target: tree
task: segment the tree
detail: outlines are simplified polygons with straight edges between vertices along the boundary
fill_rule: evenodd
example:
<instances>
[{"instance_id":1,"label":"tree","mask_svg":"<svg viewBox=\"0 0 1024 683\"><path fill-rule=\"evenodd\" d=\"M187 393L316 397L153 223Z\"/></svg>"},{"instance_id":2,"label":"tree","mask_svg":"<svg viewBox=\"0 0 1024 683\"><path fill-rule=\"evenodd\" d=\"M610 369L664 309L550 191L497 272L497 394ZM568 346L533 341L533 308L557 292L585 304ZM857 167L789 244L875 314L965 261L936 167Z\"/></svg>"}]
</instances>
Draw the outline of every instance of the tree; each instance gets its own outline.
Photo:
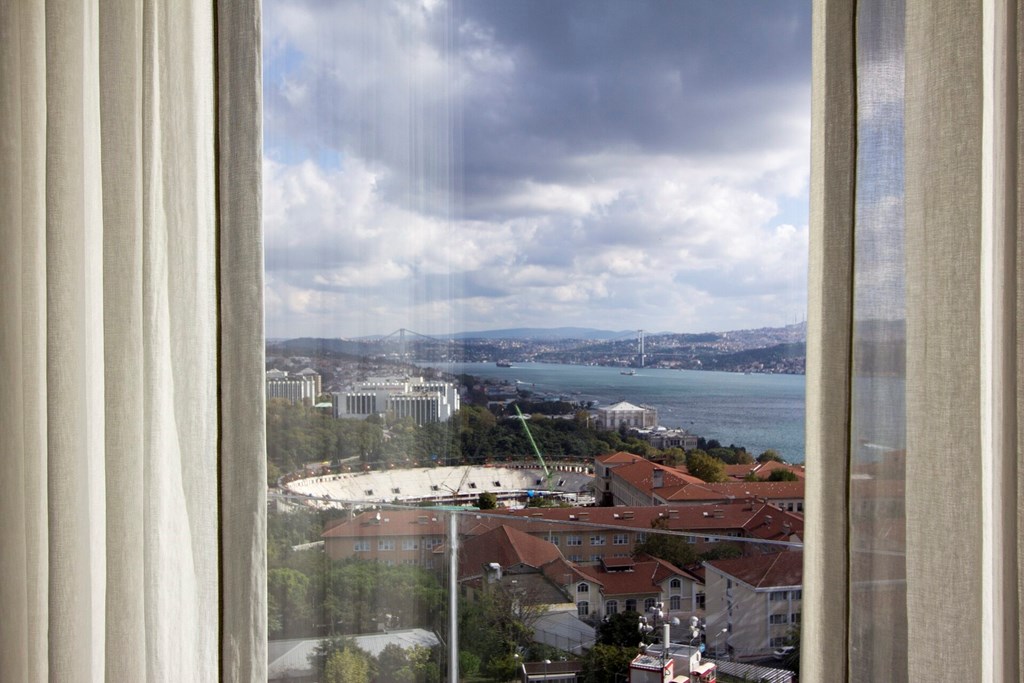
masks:
<instances>
[{"instance_id":1,"label":"tree","mask_svg":"<svg viewBox=\"0 0 1024 683\"><path fill-rule=\"evenodd\" d=\"M622 647L629 647L634 646L640 641L638 633L639 613L630 610L621 612L605 617L597 627L597 643Z\"/></svg>"},{"instance_id":2,"label":"tree","mask_svg":"<svg viewBox=\"0 0 1024 683\"><path fill-rule=\"evenodd\" d=\"M333 652L327 659L324 669L323 683L370 683L370 666L367 657L354 647L346 646L342 650Z\"/></svg>"},{"instance_id":3,"label":"tree","mask_svg":"<svg viewBox=\"0 0 1024 683\"><path fill-rule=\"evenodd\" d=\"M617 680L623 680L623 676L628 676L630 663L637 653L637 647L623 647L601 644L596 644L583 658L584 683L613 683Z\"/></svg>"},{"instance_id":4,"label":"tree","mask_svg":"<svg viewBox=\"0 0 1024 683\"><path fill-rule=\"evenodd\" d=\"M700 560L705 561L712 561L724 559L733 559L743 556L743 551L738 545L731 543L720 543L700 554Z\"/></svg>"},{"instance_id":5,"label":"tree","mask_svg":"<svg viewBox=\"0 0 1024 683\"><path fill-rule=\"evenodd\" d=\"M757 457L757 462L762 464L771 461L784 462L784 461L778 452L773 449L767 449Z\"/></svg>"},{"instance_id":6,"label":"tree","mask_svg":"<svg viewBox=\"0 0 1024 683\"><path fill-rule=\"evenodd\" d=\"M697 562L699 558L692 545L688 543L678 536L653 531L647 534L646 540L634 546L634 555L647 554L669 562L679 567L686 566ZM659 518L652 522L651 527L656 530L667 530L667 519Z\"/></svg>"},{"instance_id":7,"label":"tree","mask_svg":"<svg viewBox=\"0 0 1024 683\"><path fill-rule=\"evenodd\" d=\"M301 572L288 568L274 568L267 573L268 603L268 617L272 627L271 632L276 638L285 635L301 635L308 630L311 612L308 597L310 582L309 578Z\"/></svg>"},{"instance_id":8,"label":"tree","mask_svg":"<svg viewBox=\"0 0 1024 683\"><path fill-rule=\"evenodd\" d=\"M699 478L706 482L722 482L727 480L722 462L716 460L701 450L692 450L687 454L686 463L686 467L690 474Z\"/></svg>"},{"instance_id":9,"label":"tree","mask_svg":"<svg viewBox=\"0 0 1024 683\"><path fill-rule=\"evenodd\" d=\"M783 665L787 668L795 672L800 672L801 636L801 626L799 623L793 627L787 635L785 643L787 646L791 646L795 649L783 660Z\"/></svg>"},{"instance_id":10,"label":"tree","mask_svg":"<svg viewBox=\"0 0 1024 683\"><path fill-rule=\"evenodd\" d=\"M481 510L489 510L497 508L498 500L496 494L488 491L482 493L478 496L477 507Z\"/></svg>"},{"instance_id":11,"label":"tree","mask_svg":"<svg viewBox=\"0 0 1024 683\"><path fill-rule=\"evenodd\" d=\"M766 481L772 482L793 481L798 481L800 480L798 476L790 470L780 468L772 471L769 475Z\"/></svg>"}]
</instances>

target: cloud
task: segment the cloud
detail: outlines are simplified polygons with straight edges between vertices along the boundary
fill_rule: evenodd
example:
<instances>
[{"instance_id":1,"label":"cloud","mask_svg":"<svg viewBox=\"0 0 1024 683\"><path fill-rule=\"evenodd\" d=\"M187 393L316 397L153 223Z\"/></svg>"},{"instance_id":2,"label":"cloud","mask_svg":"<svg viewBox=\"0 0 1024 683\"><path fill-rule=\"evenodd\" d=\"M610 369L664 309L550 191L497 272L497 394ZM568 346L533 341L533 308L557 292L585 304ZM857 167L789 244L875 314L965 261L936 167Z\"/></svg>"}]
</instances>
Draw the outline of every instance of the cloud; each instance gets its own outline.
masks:
<instances>
[{"instance_id":1,"label":"cloud","mask_svg":"<svg viewBox=\"0 0 1024 683\"><path fill-rule=\"evenodd\" d=\"M802 2L757 3L335 2L272 0L266 3L266 135L265 199L268 334L357 335L406 328L431 333L521 325L629 326L687 331L786 323L802 315L806 274L806 211L795 217L780 207L806 204L809 149L809 11Z\"/></svg>"}]
</instances>

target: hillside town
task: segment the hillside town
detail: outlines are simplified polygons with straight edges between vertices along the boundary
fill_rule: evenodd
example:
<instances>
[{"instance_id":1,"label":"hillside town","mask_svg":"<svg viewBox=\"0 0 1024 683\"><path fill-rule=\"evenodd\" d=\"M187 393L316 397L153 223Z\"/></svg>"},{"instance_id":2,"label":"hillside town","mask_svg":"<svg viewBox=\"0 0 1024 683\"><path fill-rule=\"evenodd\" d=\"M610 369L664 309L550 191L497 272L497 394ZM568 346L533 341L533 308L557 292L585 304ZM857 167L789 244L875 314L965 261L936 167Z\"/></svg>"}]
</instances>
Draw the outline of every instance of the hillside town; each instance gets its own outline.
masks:
<instances>
[{"instance_id":1,"label":"hillside town","mask_svg":"<svg viewBox=\"0 0 1024 683\"><path fill-rule=\"evenodd\" d=\"M271 366L267 374L268 420L292 426L288 439L325 440L339 457L296 458L293 447L272 448L270 608L271 644L270 680L330 680L329 672L354 667L375 680L439 681L451 665L454 623L460 680L475 681L729 681L757 671L761 681L790 681L798 667L805 470L767 450L756 457L737 446L726 448L683 430L661 427L656 408L623 401L564 416L522 416L516 394L500 399L483 394L483 405L474 405L467 386L428 376L362 376L342 385L325 379L301 358L288 360L294 372ZM588 437L576 451L553 453L550 429L560 426ZM363 446L352 451L342 442L358 438ZM489 434L500 447L480 446ZM501 417L514 408L522 418ZM458 452L427 453L447 447Z\"/></svg>"}]
</instances>

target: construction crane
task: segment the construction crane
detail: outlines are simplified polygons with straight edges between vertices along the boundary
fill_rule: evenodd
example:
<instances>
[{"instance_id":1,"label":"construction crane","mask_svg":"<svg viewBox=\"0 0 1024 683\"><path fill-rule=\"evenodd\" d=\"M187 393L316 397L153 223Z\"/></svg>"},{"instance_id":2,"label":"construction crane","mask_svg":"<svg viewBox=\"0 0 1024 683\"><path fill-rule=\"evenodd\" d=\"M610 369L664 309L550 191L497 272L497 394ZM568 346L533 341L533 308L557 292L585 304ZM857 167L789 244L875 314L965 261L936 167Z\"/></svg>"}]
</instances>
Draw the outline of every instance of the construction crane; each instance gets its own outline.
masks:
<instances>
[{"instance_id":1,"label":"construction crane","mask_svg":"<svg viewBox=\"0 0 1024 683\"><path fill-rule=\"evenodd\" d=\"M527 436L536 456L542 467L545 474L545 490L551 490L551 481L553 474L547 465L528 427L525 416L522 413L517 403L514 404L517 415L523 426Z\"/></svg>"}]
</instances>

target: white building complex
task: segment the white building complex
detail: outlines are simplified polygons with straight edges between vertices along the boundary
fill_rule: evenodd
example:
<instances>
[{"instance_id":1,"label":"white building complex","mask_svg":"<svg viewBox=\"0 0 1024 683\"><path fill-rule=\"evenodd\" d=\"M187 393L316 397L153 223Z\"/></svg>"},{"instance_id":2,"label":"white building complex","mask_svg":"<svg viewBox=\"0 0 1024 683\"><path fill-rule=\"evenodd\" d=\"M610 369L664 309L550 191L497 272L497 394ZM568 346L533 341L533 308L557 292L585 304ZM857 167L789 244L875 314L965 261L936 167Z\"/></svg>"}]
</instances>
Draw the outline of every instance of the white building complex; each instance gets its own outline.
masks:
<instances>
[{"instance_id":1,"label":"white building complex","mask_svg":"<svg viewBox=\"0 0 1024 683\"><path fill-rule=\"evenodd\" d=\"M606 429L617 429L622 426L629 428L652 428L656 426L658 421L656 409L648 406L638 406L626 401L621 401L612 405L597 410L598 419L600 426Z\"/></svg>"},{"instance_id":2,"label":"white building complex","mask_svg":"<svg viewBox=\"0 0 1024 683\"><path fill-rule=\"evenodd\" d=\"M456 385L444 381L426 380L421 377L404 377L400 378L372 378L356 384L347 392L334 394L332 398L334 417L363 419L371 415L389 415L395 419L412 418L418 425L446 421L452 417L459 408L460 402Z\"/></svg>"},{"instance_id":3,"label":"white building complex","mask_svg":"<svg viewBox=\"0 0 1024 683\"><path fill-rule=\"evenodd\" d=\"M317 372L308 367L293 375L281 370L272 369L266 373L266 396L268 400L272 398L280 398L285 399L292 403L304 403L308 405L314 404L321 391L321 377Z\"/></svg>"}]
</instances>

